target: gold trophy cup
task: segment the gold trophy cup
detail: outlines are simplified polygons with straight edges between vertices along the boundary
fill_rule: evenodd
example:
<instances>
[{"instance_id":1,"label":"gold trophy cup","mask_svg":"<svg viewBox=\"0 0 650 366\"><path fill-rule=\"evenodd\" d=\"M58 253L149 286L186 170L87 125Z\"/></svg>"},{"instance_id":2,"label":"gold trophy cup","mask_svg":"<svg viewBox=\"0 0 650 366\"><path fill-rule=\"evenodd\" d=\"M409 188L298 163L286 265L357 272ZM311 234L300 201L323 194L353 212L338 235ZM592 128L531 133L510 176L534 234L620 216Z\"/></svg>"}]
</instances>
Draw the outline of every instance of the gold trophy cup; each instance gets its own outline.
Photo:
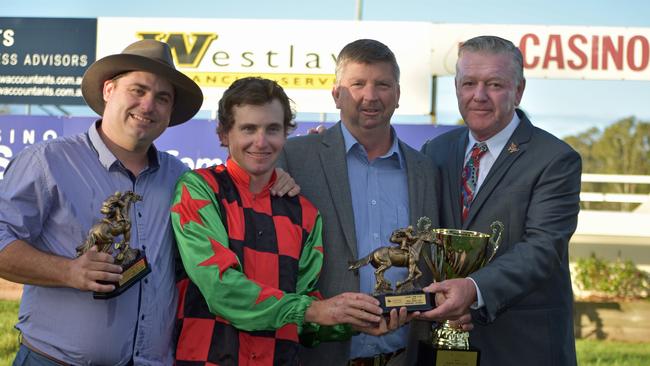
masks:
<instances>
[{"instance_id":1,"label":"gold trophy cup","mask_svg":"<svg viewBox=\"0 0 650 366\"><path fill-rule=\"evenodd\" d=\"M455 278L464 278L482 267L492 259L497 251L500 244L504 225L500 221L496 221L491 224L492 235L474 231L450 229L432 229L435 245L432 245L431 264L434 280L438 282ZM460 366L478 365L479 359L479 351L469 347L469 334L450 325L449 320L436 325L432 332L431 344L420 343L418 353L418 365L426 365L445 366L449 365Z\"/></svg>"},{"instance_id":2,"label":"gold trophy cup","mask_svg":"<svg viewBox=\"0 0 650 366\"><path fill-rule=\"evenodd\" d=\"M131 204L142 200L141 196L131 191L125 193L117 192L106 199L103 203L100 211L105 217L91 227L84 242L75 249L77 257L81 256L93 246L97 246L99 252L103 252L113 255L115 264L122 266L122 280L115 284L115 289L110 292L93 292L94 299L108 299L119 295L148 274L151 270L144 254L139 250L130 247L131 222L129 218L129 211ZM117 237L122 237L119 242L114 241Z\"/></svg>"}]
</instances>

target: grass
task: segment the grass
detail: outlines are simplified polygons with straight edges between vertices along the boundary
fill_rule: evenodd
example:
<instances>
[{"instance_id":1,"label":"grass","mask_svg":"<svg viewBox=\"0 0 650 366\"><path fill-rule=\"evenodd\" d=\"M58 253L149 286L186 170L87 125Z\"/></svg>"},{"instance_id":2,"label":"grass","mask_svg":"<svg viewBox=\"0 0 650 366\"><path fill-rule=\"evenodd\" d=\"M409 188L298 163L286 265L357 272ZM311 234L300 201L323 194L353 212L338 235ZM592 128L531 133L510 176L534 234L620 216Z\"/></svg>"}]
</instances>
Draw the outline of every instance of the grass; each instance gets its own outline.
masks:
<instances>
[{"instance_id":1,"label":"grass","mask_svg":"<svg viewBox=\"0 0 650 366\"><path fill-rule=\"evenodd\" d=\"M19 301L14 301L0 300L0 366L10 366L18 349L18 331L13 327L17 320L18 308Z\"/></svg>"},{"instance_id":2,"label":"grass","mask_svg":"<svg viewBox=\"0 0 650 366\"><path fill-rule=\"evenodd\" d=\"M589 340L577 340L576 345L578 357L578 364L581 366L645 366L650 365L650 343L632 343ZM14 325L17 320L18 306L18 301L0 300L0 366L8 366L12 363L18 347L18 332L14 329Z\"/></svg>"}]
</instances>

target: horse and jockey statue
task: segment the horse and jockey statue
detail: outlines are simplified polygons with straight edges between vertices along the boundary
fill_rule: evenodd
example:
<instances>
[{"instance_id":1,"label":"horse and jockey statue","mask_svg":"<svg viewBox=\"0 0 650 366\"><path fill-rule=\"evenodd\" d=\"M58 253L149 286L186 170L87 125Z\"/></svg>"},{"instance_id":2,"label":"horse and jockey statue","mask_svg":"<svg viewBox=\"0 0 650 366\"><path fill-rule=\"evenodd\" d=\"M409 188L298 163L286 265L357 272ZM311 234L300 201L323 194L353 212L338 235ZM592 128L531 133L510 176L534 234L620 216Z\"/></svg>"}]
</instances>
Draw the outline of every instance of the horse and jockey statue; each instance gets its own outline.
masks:
<instances>
[{"instance_id":1,"label":"horse and jockey statue","mask_svg":"<svg viewBox=\"0 0 650 366\"><path fill-rule=\"evenodd\" d=\"M403 281L397 281L395 291L397 293L403 293L412 291L416 288L414 282L423 275L417 265L421 251L426 257L427 263L431 260L427 257L426 251L422 252L422 246L425 244L434 244L435 239L431 226L431 220L427 217L423 217L418 220L417 226L417 230L411 226L395 230L391 235L389 241L397 245L391 246L381 247L375 250L365 257L355 262L350 263L349 270L356 270L366 265L371 264L375 269L376 284L373 294L378 295L393 292L392 285L384 276L385 271L392 267L404 267L408 268L408 277Z\"/></svg>"},{"instance_id":2,"label":"horse and jockey statue","mask_svg":"<svg viewBox=\"0 0 650 366\"><path fill-rule=\"evenodd\" d=\"M123 193L119 191L109 197L103 202L100 212L105 216L101 220L92 226L84 242L76 248L76 252L77 256L81 256L92 247L96 245L99 252L105 252L111 254L115 251L115 263L126 267L139 256L139 250L130 248L131 222L129 216L129 212L131 204L142 200L141 196L131 191ZM122 235L122 240L116 243L114 239Z\"/></svg>"}]
</instances>

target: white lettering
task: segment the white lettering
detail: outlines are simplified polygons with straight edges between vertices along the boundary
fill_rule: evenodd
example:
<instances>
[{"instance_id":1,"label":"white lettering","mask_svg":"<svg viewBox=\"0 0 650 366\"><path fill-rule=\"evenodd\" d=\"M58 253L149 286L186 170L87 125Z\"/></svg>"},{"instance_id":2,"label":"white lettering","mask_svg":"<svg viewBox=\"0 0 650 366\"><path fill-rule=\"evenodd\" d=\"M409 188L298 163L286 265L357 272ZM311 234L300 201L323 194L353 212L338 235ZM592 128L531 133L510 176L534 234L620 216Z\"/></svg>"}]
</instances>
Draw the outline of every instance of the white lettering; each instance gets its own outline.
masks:
<instances>
[{"instance_id":1,"label":"white lettering","mask_svg":"<svg viewBox=\"0 0 650 366\"><path fill-rule=\"evenodd\" d=\"M0 145L0 180L3 179L4 173L13 155L12 151L8 146Z\"/></svg>"},{"instance_id":2,"label":"white lettering","mask_svg":"<svg viewBox=\"0 0 650 366\"><path fill-rule=\"evenodd\" d=\"M34 144L35 142L35 130L31 129L33 130L24 130L23 133L23 144Z\"/></svg>"},{"instance_id":3,"label":"white lettering","mask_svg":"<svg viewBox=\"0 0 650 366\"><path fill-rule=\"evenodd\" d=\"M192 158L187 157L183 157L179 158L180 154L178 150L167 150L166 152L173 156L178 158L182 162L191 169L197 169L201 168L210 167L216 165L222 164L224 162L219 158L207 158L209 157L201 158L197 158L195 162Z\"/></svg>"},{"instance_id":4,"label":"white lettering","mask_svg":"<svg viewBox=\"0 0 650 366\"><path fill-rule=\"evenodd\" d=\"M54 139L58 137L56 131L52 130L48 130L43 133L43 135L42 140L45 141L52 139Z\"/></svg>"}]
</instances>

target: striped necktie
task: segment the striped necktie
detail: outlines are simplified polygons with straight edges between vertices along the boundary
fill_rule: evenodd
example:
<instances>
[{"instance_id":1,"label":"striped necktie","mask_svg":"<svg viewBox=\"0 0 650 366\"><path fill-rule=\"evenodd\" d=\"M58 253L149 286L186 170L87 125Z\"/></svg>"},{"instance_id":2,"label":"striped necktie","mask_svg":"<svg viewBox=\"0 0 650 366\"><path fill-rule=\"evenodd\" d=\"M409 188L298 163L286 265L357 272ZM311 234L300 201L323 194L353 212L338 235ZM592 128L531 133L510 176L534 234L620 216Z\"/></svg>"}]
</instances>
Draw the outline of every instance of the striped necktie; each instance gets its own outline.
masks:
<instances>
[{"instance_id":1,"label":"striped necktie","mask_svg":"<svg viewBox=\"0 0 650 366\"><path fill-rule=\"evenodd\" d=\"M471 204L474 198L479 171L480 159L488 150L488 148L485 142L480 142L473 145L470 155L470 157L466 163L462 172L461 206L462 208L462 220L465 221L468 215Z\"/></svg>"}]
</instances>

